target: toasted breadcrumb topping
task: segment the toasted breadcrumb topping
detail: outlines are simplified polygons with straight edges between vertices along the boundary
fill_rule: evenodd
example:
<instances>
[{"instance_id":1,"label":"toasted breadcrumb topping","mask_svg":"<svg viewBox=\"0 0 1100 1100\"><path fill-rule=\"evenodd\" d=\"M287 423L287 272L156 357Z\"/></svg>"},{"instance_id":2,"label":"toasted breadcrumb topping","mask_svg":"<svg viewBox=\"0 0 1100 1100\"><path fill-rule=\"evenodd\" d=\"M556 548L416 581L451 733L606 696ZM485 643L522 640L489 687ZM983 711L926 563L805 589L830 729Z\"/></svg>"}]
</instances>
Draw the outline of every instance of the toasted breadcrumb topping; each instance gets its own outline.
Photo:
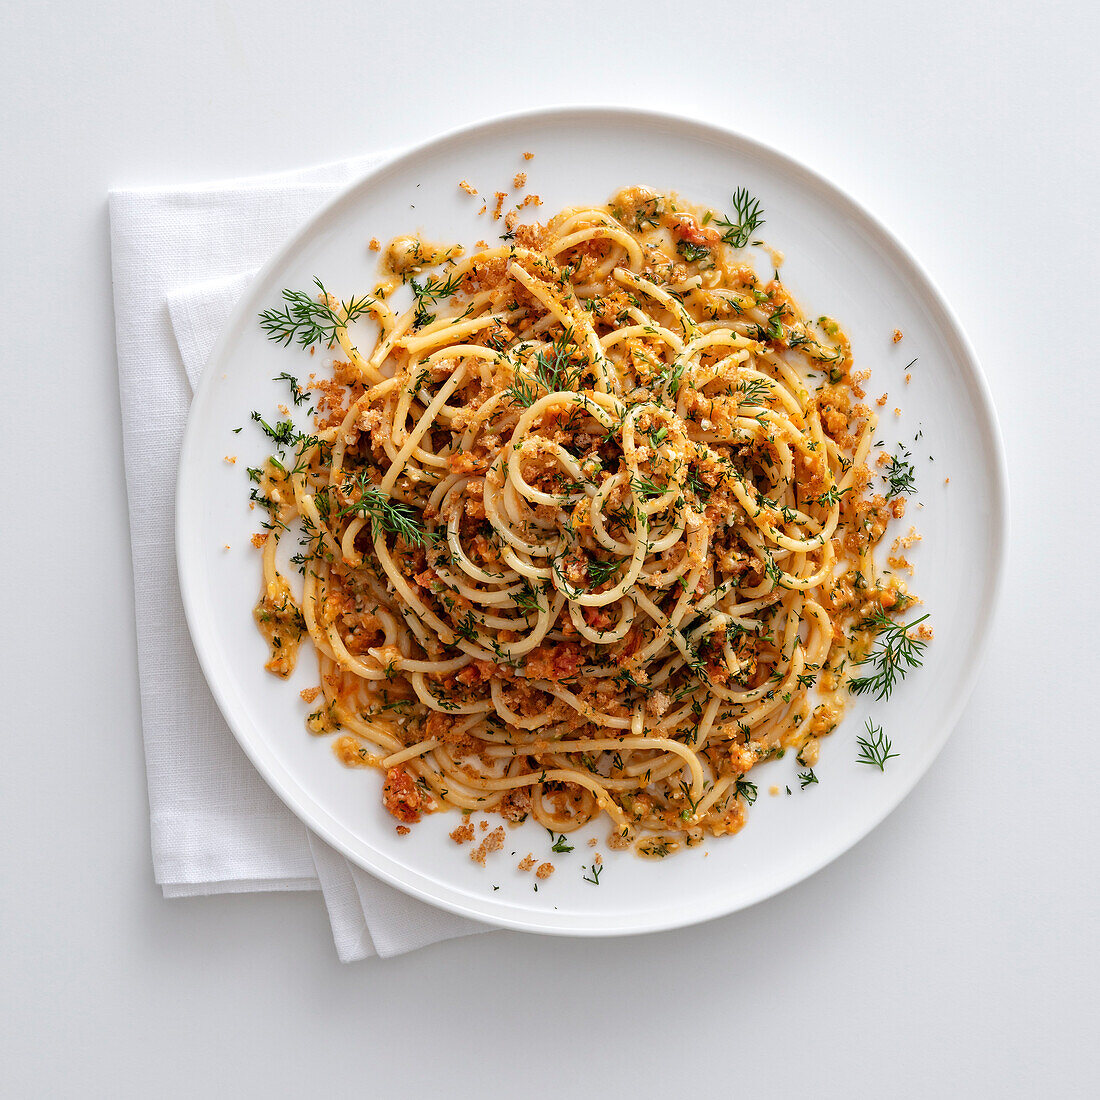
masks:
<instances>
[{"instance_id":1,"label":"toasted breadcrumb topping","mask_svg":"<svg viewBox=\"0 0 1100 1100\"><path fill-rule=\"evenodd\" d=\"M479 846L470 853L471 860L485 867L487 855L503 848L505 836L504 826L499 826L481 840Z\"/></svg>"}]
</instances>

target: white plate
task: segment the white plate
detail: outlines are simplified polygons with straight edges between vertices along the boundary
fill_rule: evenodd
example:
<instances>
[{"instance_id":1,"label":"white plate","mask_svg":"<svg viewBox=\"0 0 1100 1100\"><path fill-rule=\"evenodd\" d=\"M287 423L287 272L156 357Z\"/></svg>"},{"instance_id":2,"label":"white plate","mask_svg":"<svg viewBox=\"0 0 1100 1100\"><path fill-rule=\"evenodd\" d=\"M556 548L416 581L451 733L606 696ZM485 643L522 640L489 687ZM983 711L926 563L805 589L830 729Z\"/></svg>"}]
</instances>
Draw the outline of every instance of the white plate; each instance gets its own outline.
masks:
<instances>
[{"instance_id":1,"label":"white plate","mask_svg":"<svg viewBox=\"0 0 1100 1100\"><path fill-rule=\"evenodd\" d=\"M1002 574L1007 528L1005 465L993 408L979 365L950 309L911 255L864 210L818 175L759 143L698 122L623 109L562 109L501 119L435 140L378 169L324 208L263 268L226 325L193 402L181 456L176 514L179 573L188 622L204 673L230 727L261 774L303 821L353 861L402 890L453 911L504 926L558 934L622 934L676 927L732 912L783 890L837 857L887 816L925 772L953 729L975 680ZM431 815L402 839L380 804L380 773L343 768L330 750L331 738L308 735L299 690L317 682L316 662L306 644L295 677L284 683L263 670L267 650L251 619L260 584L260 558L248 543L261 517L247 509L246 470L268 452L249 411L272 413L288 392L271 377L286 370L304 380L321 360L266 341L256 319L261 310L278 304L283 287L309 289L314 274L341 297L373 288L377 258L365 245L419 228L431 240L473 242L502 232L456 184L467 178L484 194L507 189L518 171L525 171L547 214L568 205L603 202L624 185L645 184L724 211L735 188L745 186L764 203L766 241L786 254L784 281L809 313L836 316L851 335L857 367L873 369L869 396L890 392L877 437L907 443L917 462L919 493L893 537L915 523L925 540L911 553L918 569L912 586L930 612L936 635L925 662L884 704L854 699L838 731L823 741L817 785L801 791L790 756L753 771L760 793L743 832L655 862L606 849L607 822L584 830L573 853L550 855L547 833L531 822L509 833L504 850L481 869L445 835L460 821L456 814ZM885 728L899 754L883 773L856 762L856 741L869 714ZM538 885L515 865L529 851L555 862L557 873ZM582 879L596 834L605 866L598 888ZM916 357L910 386L903 383L906 365ZM890 340L895 327L906 334L898 346Z\"/></svg>"}]
</instances>

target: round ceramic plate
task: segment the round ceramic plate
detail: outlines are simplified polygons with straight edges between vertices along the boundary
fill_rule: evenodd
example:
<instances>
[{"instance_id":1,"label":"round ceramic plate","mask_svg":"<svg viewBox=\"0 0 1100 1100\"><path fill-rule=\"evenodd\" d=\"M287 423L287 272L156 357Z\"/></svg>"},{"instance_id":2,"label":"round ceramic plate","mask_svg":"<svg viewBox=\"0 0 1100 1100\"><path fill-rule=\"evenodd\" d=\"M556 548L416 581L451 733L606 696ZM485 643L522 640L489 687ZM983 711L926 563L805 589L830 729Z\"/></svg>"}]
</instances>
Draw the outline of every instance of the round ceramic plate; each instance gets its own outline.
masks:
<instances>
[{"instance_id":1,"label":"round ceramic plate","mask_svg":"<svg viewBox=\"0 0 1100 1100\"><path fill-rule=\"evenodd\" d=\"M474 918L518 929L561 934L624 934L675 927L735 911L789 887L837 857L885 817L922 776L950 734L975 681L1002 573L1007 524L1004 461L990 396L971 347L937 290L910 254L864 210L825 180L778 152L729 132L685 119L627 110L563 109L501 119L433 140L377 169L324 208L261 270L223 331L194 400L181 455L176 514L179 573L188 622L204 673L230 727L261 774L300 819L351 860L410 895ZM315 275L343 299L376 285L377 256L366 243L418 230L434 242L495 240L504 227L491 219L494 192L511 190L516 173L527 172L526 192L541 196L544 216L567 206L605 203L619 188L641 184L728 212L732 191L744 185L765 207L764 239L786 255L782 278L808 314L837 317L851 336L857 368L873 370L868 395L890 394L877 436L890 448L901 442L913 453L919 491L887 540L915 524L924 540L910 552L917 571L912 583L935 627L923 668L909 677L885 704L854 699L838 729L822 742L817 784L801 790L793 757L771 762L752 772L760 793L743 831L656 862L608 850L606 820L571 835L574 851L551 853L547 832L530 822L508 832L505 847L480 867L446 835L460 820L457 814L432 814L403 838L380 803L381 774L344 768L331 751L331 738L310 736L299 690L317 683L316 659L305 643L296 674L285 683L263 670L268 651L251 618L260 583L260 556L248 543L261 517L248 509L246 468L270 451L249 413L271 415L290 395L273 377L286 370L304 381L324 358L270 343L258 325L258 312L279 304L282 288L309 289ZM857 742L868 716L885 729L897 754L882 772L857 761ZM555 864L557 873L539 884L515 865L528 851ZM598 885L592 882L590 837L597 837L604 862ZM458 189L465 179L489 197L490 212L479 215L483 200ZM754 248L757 269L770 276L770 258Z\"/></svg>"}]
</instances>

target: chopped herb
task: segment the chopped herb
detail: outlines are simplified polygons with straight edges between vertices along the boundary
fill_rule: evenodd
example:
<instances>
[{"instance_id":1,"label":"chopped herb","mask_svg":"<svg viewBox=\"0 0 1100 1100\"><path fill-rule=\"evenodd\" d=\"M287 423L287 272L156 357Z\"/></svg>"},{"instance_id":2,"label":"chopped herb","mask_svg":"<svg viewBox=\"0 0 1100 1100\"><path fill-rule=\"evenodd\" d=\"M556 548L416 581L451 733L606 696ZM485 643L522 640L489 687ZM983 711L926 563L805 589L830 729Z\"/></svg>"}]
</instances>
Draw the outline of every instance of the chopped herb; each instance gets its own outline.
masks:
<instances>
[{"instance_id":1,"label":"chopped herb","mask_svg":"<svg viewBox=\"0 0 1100 1100\"><path fill-rule=\"evenodd\" d=\"M404 502L392 500L369 482L365 472L346 487L344 491L358 489L360 493L359 499L340 510L337 516L358 515L369 519L376 532L385 532L401 538L410 546L422 546L441 537L435 532L430 532L425 529L417 512Z\"/></svg>"},{"instance_id":2,"label":"chopped herb","mask_svg":"<svg viewBox=\"0 0 1100 1100\"><path fill-rule=\"evenodd\" d=\"M608 581L619 569L623 563L621 560L604 561L589 559L587 563L588 576L592 584L598 587Z\"/></svg>"},{"instance_id":3,"label":"chopped herb","mask_svg":"<svg viewBox=\"0 0 1100 1100\"><path fill-rule=\"evenodd\" d=\"M409 284L414 296L416 305L413 324L414 329L419 329L435 320L435 315L428 312L428 305L443 298L451 297L460 289L464 276L459 274L445 280L429 277L422 285L414 278L410 278Z\"/></svg>"},{"instance_id":4,"label":"chopped herb","mask_svg":"<svg viewBox=\"0 0 1100 1100\"><path fill-rule=\"evenodd\" d=\"M852 491L850 487L844 490L839 490L835 482L828 490L816 499L818 503L824 506L829 507L839 502L840 498L845 494Z\"/></svg>"},{"instance_id":5,"label":"chopped herb","mask_svg":"<svg viewBox=\"0 0 1100 1100\"><path fill-rule=\"evenodd\" d=\"M566 843L566 835L562 834L556 837L552 830L548 830L551 840L553 841L551 850L555 853L563 854L574 851L574 846Z\"/></svg>"},{"instance_id":6,"label":"chopped herb","mask_svg":"<svg viewBox=\"0 0 1100 1100\"><path fill-rule=\"evenodd\" d=\"M760 378L744 379L738 382L736 388L739 395L738 401L739 405L761 405L771 394L771 387L765 379Z\"/></svg>"},{"instance_id":7,"label":"chopped herb","mask_svg":"<svg viewBox=\"0 0 1100 1100\"><path fill-rule=\"evenodd\" d=\"M890 619L880 607L868 618L858 624L858 629L874 629L876 634L875 642L870 652L858 662L860 666L871 663L875 668L870 675L856 677L849 680L849 689L856 695L871 693L877 701L888 699L898 681L904 678L911 669L922 667L922 656L927 643L926 639L912 637L909 632L929 618L927 614L909 623L900 623Z\"/></svg>"},{"instance_id":8,"label":"chopped herb","mask_svg":"<svg viewBox=\"0 0 1100 1100\"><path fill-rule=\"evenodd\" d=\"M869 718L866 724L867 737L858 737L857 742L860 748L860 754L857 758L857 762L877 767L880 771L884 771L887 760L901 755L892 751L892 745L890 740L883 731L882 727L876 727Z\"/></svg>"},{"instance_id":9,"label":"chopped herb","mask_svg":"<svg viewBox=\"0 0 1100 1100\"><path fill-rule=\"evenodd\" d=\"M787 309L786 303L780 305L777 309L770 314L766 325L764 331L768 339L775 341L779 341L783 339L784 331L781 320Z\"/></svg>"},{"instance_id":10,"label":"chopped herb","mask_svg":"<svg viewBox=\"0 0 1100 1100\"><path fill-rule=\"evenodd\" d=\"M902 495L910 495L916 492L915 469L910 461L911 455L905 446L899 443L897 454L891 457L885 468L885 476L889 482L886 494L888 499Z\"/></svg>"},{"instance_id":11,"label":"chopped herb","mask_svg":"<svg viewBox=\"0 0 1100 1100\"><path fill-rule=\"evenodd\" d=\"M720 216L715 218L716 223L727 228L722 238L724 242L735 248L744 248L756 230L764 224L762 204L750 195L745 187L741 187L734 194L732 198L736 221Z\"/></svg>"},{"instance_id":12,"label":"chopped herb","mask_svg":"<svg viewBox=\"0 0 1100 1100\"><path fill-rule=\"evenodd\" d=\"M677 252L688 262L697 262L709 259L710 255L710 251L708 247L696 244L686 240L681 240L676 244Z\"/></svg>"},{"instance_id":13,"label":"chopped herb","mask_svg":"<svg viewBox=\"0 0 1100 1100\"><path fill-rule=\"evenodd\" d=\"M280 310L267 310L260 314L261 326L270 339L287 346L295 339L304 348L317 344L327 346L335 343L338 331L357 318L369 312L375 303L368 296L354 297L339 304L343 317L328 305L330 296L320 280L315 277L314 282L321 300L309 293L284 289L282 295L286 305Z\"/></svg>"},{"instance_id":14,"label":"chopped herb","mask_svg":"<svg viewBox=\"0 0 1100 1100\"><path fill-rule=\"evenodd\" d=\"M294 440L294 424L289 420L278 421L274 428L264 419L258 411L253 411L250 418L259 424L266 435L279 446L286 446Z\"/></svg>"},{"instance_id":15,"label":"chopped herb","mask_svg":"<svg viewBox=\"0 0 1100 1100\"><path fill-rule=\"evenodd\" d=\"M582 870L586 870L590 873L582 876L583 880L597 886L600 885L600 876L603 870L603 865L593 863L590 868L582 866Z\"/></svg>"},{"instance_id":16,"label":"chopped herb","mask_svg":"<svg viewBox=\"0 0 1100 1100\"><path fill-rule=\"evenodd\" d=\"M276 381L286 381L290 387L293 403L297 406L308 400L308 395L302 391L296 378L292 375L286 372L282 372L271 380Z\"/></svg>"},{"instance_id":17,"label":"chopped herb","mask_svg":"<svg viewBox=\"0 0 1100 1100\"><path fill-rule=\"evenodd\" d=\"M747 804L751 806L756 801L758 794L758 790L757 785L749 781L739 778L736 782L734 793L736 797L740 797L744 799Z\"/></svg>"}]
</instances>

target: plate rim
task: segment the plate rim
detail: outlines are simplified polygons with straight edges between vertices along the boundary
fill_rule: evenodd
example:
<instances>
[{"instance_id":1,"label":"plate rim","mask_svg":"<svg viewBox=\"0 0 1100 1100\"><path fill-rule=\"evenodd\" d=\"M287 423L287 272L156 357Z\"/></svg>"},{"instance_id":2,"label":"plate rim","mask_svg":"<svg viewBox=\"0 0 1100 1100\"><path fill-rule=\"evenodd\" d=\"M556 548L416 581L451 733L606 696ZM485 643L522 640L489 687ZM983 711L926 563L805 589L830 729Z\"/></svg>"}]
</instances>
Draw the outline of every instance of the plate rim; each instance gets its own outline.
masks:
<instances>
[{"instance_id":1,"label":"plate rim","mask_svg":"<svg viewBox=\"0 0 1100 1100\"><path fill-rule=\"evenodd\" d=\"M665 931L707 922L754 906L812 877L863 840L903 803L941 753L971 697L988 654L994 620L1003 595L1010 522L1008 465L1003 436L986 374L964 328L940 288L908 246L857 199L823 173L769 143L708 120L677 113L629 107L597 104L550 106L488 117L432 136L388 158L339 189L301 224L260 267L219 332L189 406L176 474L173 521L177 577L191 644L219 712L252 765L295 817L360 868L413 898L475 921L497 927L549 935L607 937ZM261 747L239 731L214 671L212 658L194 626L197 618L196 567L187 564L185 481L200 430L196 411L215 382L209 364L223 358L249 306L249 289L271 276L351 194L436 147L469 140L526 123L588 123L644 123L681 128L688 136L705 137L726 146L738 145L794 173L847 208L917 278L944 319L946 334L952 339L975 384L976 401L988 440L993 492L989 524L993 540L993 557L985 564L993 577L976 623L977 644L971 647L969 668L941 727L934 734L926 760L906 778L892 801L862 822L850 839L821 858L734 901L717 892L712 904L685 912L665 909L627 927L620 913L613 923L591 923L588 917L574 918L575 924L553 923L544 913L490 912L449 897L442 897L405 880L351 850L331 825L336 821L314 812L314 799L285 780L260 752Z\"/></svg>"}]
</instances>

